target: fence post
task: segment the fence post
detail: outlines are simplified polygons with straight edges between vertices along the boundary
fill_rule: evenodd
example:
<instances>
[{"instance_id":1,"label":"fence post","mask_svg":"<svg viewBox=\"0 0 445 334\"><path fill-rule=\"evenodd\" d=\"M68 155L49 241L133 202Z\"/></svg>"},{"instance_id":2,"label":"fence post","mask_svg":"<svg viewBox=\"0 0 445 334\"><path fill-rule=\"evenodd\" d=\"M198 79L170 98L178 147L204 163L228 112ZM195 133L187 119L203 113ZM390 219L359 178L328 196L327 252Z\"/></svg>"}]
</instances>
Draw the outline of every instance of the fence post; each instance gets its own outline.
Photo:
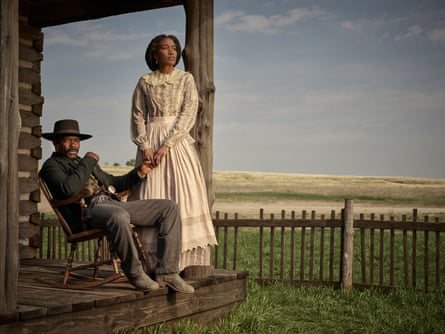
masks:
<instances>
[{"instance_id":1,"label":"fence post","mask_svg":"<svg viewBox=\"0 0 445 334\"><path fill-rule=\"evenodd\" d=\"M343 222L344 226L343 235L342 273L341 286L342 290L351 290L352 288L353 259L353 243L354 239L353 216L353 201L350 199L345 199L345 207L343 217Z\"/></svg>"}]
</instances>

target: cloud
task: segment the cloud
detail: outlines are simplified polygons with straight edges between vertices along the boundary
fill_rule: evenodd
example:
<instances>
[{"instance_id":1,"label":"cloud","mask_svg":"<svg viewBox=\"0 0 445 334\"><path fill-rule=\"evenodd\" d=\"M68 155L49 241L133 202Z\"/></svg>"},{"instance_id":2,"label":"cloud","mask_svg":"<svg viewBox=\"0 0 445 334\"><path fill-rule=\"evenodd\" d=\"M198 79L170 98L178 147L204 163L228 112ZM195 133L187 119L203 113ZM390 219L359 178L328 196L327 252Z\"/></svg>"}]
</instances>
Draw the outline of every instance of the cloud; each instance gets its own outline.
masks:
<instances>
[{"instance_id":1,"label":"cloud","mask_svg":"<svg viewBox=\"0 0 445 334\"><path fill-rule=\"evenodd\" d=\"M216 17L215 17L214 21L216 26L224 26L230 24L233 20L237 20L238 19L244 15L244 12L240 11L235 11L229 10L220 15Z\"/></svg>"},{"instance_id":2,"label":"cloud","mask_svg":"<svg viewBox=\"0 0 445 334\"><path fill-rule=\"evenodd\" d=\"M438 29L433 29L427 33L428 38L433 41L443 43L445 42L445 28L436 28Z\"/></svg>"},{"instance_id":3,"label":"cloud","mask_svg":"<svg viewBox=\"0 0 445 334\"><path fill-rule=\"evenodd\" d=\"M45 46L63 45L66 46L79 46L86 45L84 41L79 39L74 36L70 36L69 33L61 30L52 29L50 30L45 31Z\"/></svg>"},{"instance_id":4,"label":"cloud","mask_svg":"<svg viewBox=\"0 0 445 334\"><path fill-rule=\"evenodd\" d=\"M439 19L442 14L443 16L443 11L433 12L429 12L422 15L418 13L413 15L388 17L389 16L383 16L371 19L369 18L363 18L355 20L345 20L340 22L340 26L346 30L372 35L376 33L384 38L392 37L393 40L397 42L405 40L412 40L427 39L431 41L441 43L445 42L445 27L442 27L445 23L444 21ZM437 26L431 27L432 23Z\"/></svg>"},{"instance_id":5,"label":"cloud","mask_svg":"<svg viewBox=\"0 0 445 334\"><path fill-rule=\"evenodd\" d=\"M268 16L262 15L251 15L241 11L227 11L223 13L215 18L215 27L222 27L234 32L263 33L272 34L295 23L310 19L325 16L324 12L314 6L313 8L295 8L290 10L284 14L280 15L272 15Z\"/></svg>"},{"instance_id":6,"label":"cloud","mask_svg":"<svg viewBox=\"0 0 445 334\"><path fill-rule=\"evenodd\" d=\"M387 24L387 21L383 18L376 18L372 19L366 18L360 18L362 19L354 20L345 20L341 22L340 21L340 26L345 29L347 30L356 31L367 31L374 30Z\"/></svg>"},{"instance_id":7,"label":"cloud","mask_svg":"<svg viewBox=\"0 0 445 334\"><path fill-rule=\"evenodd\" d=\"M405 33L395 35L394 40L396 41L407 40L411 40L421 38L424 32L424 30L421 26L417 25L414 25L409 27Z\"/></svg>"},{"instance_id":8,"label":"cloud","mask_svg":"<svg viewBox=\"0 0 445 334\"><path fill-rule=\"evenodd\" d=\"M132 50L127 49L115 50L112 45L107 45L105 46L98 46L91 50L84 52L83 55L88 58L102 59L113 60L128 60L134 58L141 55L137 54Z\"/></svg>"},{"instance_id":9,"label":"cloud","mask_svg":"<svg viewBox=\"0 0 445 334\"><path fill-rule=\"evenodd\" d=\"M397 41L408 40L427 39L433 42L440 43L445 43L445 28L433 28L428 30L427 28L418 25L414 25L409 27L405 33L395 35L394 40Z\"/></svg>"},{"instance_id":10,"label":"cloud","mask_svg":"<svg viewBox=\"0 0 445 334\"><path fill-rule=\"evenodd\" d=\"M141 39L145 39L150 36L148 33L132 32L117 32L113 29L111 29L106 25L81 22L64 27L58 27L48 28L44 30L45 36L45 46L88 46L90 47L96 43L118 42L129 41L133 41Z\"/></svg>"},{"instance_id":11,"label":"cloud","mask_svg":"<svg viewBox=\"0 0 445 334\"><path fill-rule=\"evenodd\" d=\"M82 22L68 26L49 28L44 31L45 35L45 46L50 48L59 46L68 47L73 47L77 49L77 53L86 58L94 59L111 60L111 61L132 59L141 55L135 53L135 49L139 52L139 45L145 45L146 41L151 37L148 32L138 32L124 31L116 27L111 28L107 25L101 24L95 24ZM138 43L136 48L133 43Z\"/></svg>"}]
</instances>

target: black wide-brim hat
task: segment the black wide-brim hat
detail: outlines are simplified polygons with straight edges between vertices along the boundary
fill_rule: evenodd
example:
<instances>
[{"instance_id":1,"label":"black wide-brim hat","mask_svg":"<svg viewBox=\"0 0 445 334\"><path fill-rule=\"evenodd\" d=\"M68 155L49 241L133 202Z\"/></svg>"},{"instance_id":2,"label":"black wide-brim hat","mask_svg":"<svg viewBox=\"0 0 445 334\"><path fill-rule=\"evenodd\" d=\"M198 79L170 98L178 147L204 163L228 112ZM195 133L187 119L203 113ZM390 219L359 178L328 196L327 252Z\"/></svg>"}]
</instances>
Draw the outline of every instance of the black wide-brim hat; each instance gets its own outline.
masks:
<instances>
[{"instance_id":1,"label":"black wide-brim hat","mask_svg":"<svg viewBox=\"0 0 445 334\"><path fill-rule=\"evenodd\" d=\"M54 129L52 133L42 133L42 137L49 140L53 140L58 137L69 136L77 136L81 140L90 139L92 135L80 133L79 129L79 125L76 120L68 119L56 121L54 125Z\"/></svg>"}]
</instances>

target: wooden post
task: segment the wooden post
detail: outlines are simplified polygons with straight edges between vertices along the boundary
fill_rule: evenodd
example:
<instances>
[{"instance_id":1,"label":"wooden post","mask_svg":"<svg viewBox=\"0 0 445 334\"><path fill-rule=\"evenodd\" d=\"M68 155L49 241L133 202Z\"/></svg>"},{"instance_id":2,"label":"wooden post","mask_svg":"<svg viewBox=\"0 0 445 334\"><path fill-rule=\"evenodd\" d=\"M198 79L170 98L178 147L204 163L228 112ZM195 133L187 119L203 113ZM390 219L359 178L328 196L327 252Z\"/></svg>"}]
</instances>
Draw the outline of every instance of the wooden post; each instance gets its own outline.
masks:
<instances>
[{"instance_id":1,"label":"wooden post","mask_svg":"<svg viewBox=\"0 0 445 334\"><path fill-rule=\"evenodd\" d=\"M19 215L18 148L20 128L18 85L19 49L19 26L18 22L19 0L1 0L0 9L0 117L0 235L0 313L12 312L16 309L17 297L17 283L19 267L19 239L18 235Z\"/></svg>"},{"instance_id":2,"label":"wooden post","mask_svg":"<svg viewBox=\"0 0 445 334\"><path fill-rule=\"evenodd\" d=\"M353 214L353 201L350 199L345 199L345 207L343 217L343 221L344 225L343 230L343 241L342 268L341 287L343 290L350 291L352 288L353 266L353 247L354 237Z\"/></svg>"},{"instance_id":3,"label":"wooden post","mask_svg":"<svg viewBox=\"0 0 445 334\"><path fill-rule=\"evenodd\" d=\"M207 189L210 211L214 201L212 178L213 166L213 134L214 112L214 91L215 93L213 66L213 0L184 0L184 6L186 17L186 31L185 46L183 52L184 65L186 70L193 74L197 86L199 97L199 106L197 118L195 125L191 132L196 142L196 146L202 167Z\"/></svg>"}]
</instances>

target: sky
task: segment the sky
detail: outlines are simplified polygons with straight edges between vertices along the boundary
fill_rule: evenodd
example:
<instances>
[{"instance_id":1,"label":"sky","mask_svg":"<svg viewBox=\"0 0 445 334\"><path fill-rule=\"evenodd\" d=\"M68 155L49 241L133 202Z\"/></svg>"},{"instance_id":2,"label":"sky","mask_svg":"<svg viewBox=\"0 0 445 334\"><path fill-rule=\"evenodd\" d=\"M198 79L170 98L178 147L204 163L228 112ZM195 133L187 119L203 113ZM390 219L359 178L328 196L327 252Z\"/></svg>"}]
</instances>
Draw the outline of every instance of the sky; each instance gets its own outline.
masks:
<instances>
[{"instance_id":1,"label":"sky","mask_svg":"<svg viewBox=\"0 0 445 334\"><path fill-rule=\"evenodd\" d=\"M280 173L366 176L402 176L428 178L445 178L445 0L273 0L214 0L214 70L215 94L213 148L213 169L221 171L250 171ZM182 6L167 8L44 28L44 45L42 69L42 94L44 98L42 125L44 132L51 132L55 119L74 118L80 122L81 132L95 135L92 139L82 142L81 154L92 150L99 154L101 164L122 164L135 157L136 147L130 140L130 114L132 93L140 76L149 72L143 57L148 43L155 35L163 33L176 35L184 46L185 16ZM43 139L43 158L49 156L53 150L52 144ZM183 69L182 61L177 67Z\"/></svg>"}]
</instances>

